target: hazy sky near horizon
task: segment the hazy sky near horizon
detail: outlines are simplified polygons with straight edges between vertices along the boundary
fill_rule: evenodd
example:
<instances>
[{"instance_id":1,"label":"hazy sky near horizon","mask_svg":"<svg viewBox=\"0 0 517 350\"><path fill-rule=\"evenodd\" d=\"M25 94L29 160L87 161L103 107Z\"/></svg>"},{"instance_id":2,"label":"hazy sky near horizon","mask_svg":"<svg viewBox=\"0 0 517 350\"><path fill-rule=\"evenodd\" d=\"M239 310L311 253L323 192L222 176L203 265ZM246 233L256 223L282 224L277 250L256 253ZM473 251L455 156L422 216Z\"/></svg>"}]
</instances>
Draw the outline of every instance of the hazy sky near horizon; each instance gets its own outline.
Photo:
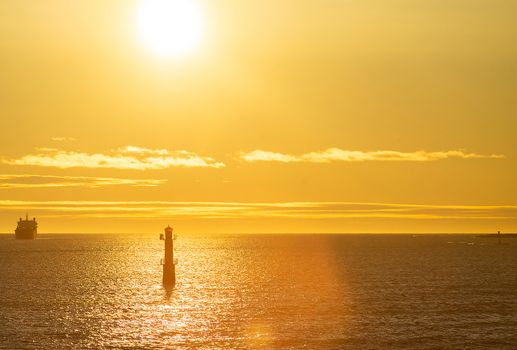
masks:
<instances>
[{"instance_id":1,"label":"hazy sky near horizon","mask_svg":"<svg viewBox=\"0 0 517 350\"><path fill-rule=\"evenodd\" d=\"M144 45L137 32L137 19L143 1L102 0L4 0L0 2L0 104L2 111L0 146L0 232L12 232L17 218L27 211L39 218L41 232L156 232L169 223L184 232L484 232L517 230L517 98L517 2L498 0L325 0L315 1L303 0L196 0L203 27L200 42L191 51L175 57L161 57Z\"/></svg>"}]
</instances>

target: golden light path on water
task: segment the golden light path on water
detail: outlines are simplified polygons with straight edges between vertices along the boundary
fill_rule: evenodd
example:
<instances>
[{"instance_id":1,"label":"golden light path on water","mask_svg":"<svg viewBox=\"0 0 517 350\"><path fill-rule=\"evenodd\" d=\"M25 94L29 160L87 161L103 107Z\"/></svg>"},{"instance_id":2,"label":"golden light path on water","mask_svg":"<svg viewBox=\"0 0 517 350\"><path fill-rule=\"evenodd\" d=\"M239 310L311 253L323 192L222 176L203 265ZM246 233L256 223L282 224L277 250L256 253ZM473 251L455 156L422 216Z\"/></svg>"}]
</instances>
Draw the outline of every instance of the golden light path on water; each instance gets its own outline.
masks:
<instances>
[{"instance_id":1,"label":"golden light path on water","mask_svg":"<svg viewBox=\"0 0 517 350\"><path fill-rule=\"evenodd\" d=\"M267 256L257 259L256 252L249 251L249 247L242 249L234 239L223 239L218 242L208 239L197 238L203 245L210 244L205 254L190 254L183 258L178 271L182 280L175 289L165 289L163 293L163 302L157 305L158 309L151 312L160 315L152 321L150 326L166 329L162 335L180 339L181 334L195 331L200 338L205 337L215 328L222 327L231 333L232 328L239 331L224 337L228 341L233 342L237 340L240 346L257 349L270 349L282 335L282 325L290 325L298 319L305 320L321 317L317 315L318 305L324 305L331 300L335 301L343 297L343 285L338 286L332 251L326 241L317 241L312 244L310 254L304 254L303 242L299 242L292 247L287 240L273 251L269 251L270 245L267 237L256 237L253 246ZM299 330L312 327L308 323L298 325ZM298 305L292 301L301 297L303 303ZM210 254L215 250L222 251L226 254ZM186 271L198 271L192 275ZM299 260L303 261L303 265L297 265ZM182 316L177 318L178 310Z\"/></svg>"}]
</instances>

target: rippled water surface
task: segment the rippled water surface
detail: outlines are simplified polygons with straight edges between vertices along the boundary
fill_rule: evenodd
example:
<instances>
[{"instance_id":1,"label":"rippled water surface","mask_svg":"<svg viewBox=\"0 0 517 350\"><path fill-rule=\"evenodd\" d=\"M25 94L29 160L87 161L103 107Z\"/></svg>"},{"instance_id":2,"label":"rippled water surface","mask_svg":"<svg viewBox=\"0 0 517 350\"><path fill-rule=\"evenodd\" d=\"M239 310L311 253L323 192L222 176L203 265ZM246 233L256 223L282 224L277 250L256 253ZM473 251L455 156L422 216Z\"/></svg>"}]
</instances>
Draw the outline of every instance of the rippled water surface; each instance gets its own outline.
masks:
<instances>
[{"instance_id":1,"label":"rippled water surface","mask_svg":"<svg viewBox=\"0 0 517 350\"><path fill-rule=\"evenodd\" d=\"M156 235L41 235L37 241L14 241L10 235L0 236L0 349L343 349L517 349L517 239L507 239L507 245L497 245L494 239L454 235L286 235L180 236L175 249L179 262L177 269L178 282L174 290L165 290L161 285L161 265L163 246Z\"/></svg>"}]
</instances>

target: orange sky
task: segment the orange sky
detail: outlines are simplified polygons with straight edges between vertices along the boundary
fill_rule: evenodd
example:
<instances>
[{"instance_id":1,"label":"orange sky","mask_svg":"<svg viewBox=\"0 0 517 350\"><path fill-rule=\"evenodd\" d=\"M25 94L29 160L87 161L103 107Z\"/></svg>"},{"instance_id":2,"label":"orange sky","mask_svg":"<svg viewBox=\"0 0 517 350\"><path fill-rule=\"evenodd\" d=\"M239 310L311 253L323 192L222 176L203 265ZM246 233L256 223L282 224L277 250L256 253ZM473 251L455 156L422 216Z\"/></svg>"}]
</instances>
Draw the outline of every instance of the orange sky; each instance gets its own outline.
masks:
<instances>
[{"instance_id":1,"label":"orange sky","mask_svg":"<svg viewBox=\"0 0 517 350\"><path fill-rule=\"evenodd\" d=\"M121 0L47 1L3 0L0 4L0 100L2 108L0 147L0 232L12 232L17 218L28 211L39 219L41 232L154 232L171 223L180 232L484 232L517 230L517 140L514 135L517 128L517 25L514 20L517 4L502 0L396 1L222 0L186 2L194 4L202 26L199 42L187 51L171 56L159 54L142 41L138 25L144 1Z\"/></svg>"}]
</instances>

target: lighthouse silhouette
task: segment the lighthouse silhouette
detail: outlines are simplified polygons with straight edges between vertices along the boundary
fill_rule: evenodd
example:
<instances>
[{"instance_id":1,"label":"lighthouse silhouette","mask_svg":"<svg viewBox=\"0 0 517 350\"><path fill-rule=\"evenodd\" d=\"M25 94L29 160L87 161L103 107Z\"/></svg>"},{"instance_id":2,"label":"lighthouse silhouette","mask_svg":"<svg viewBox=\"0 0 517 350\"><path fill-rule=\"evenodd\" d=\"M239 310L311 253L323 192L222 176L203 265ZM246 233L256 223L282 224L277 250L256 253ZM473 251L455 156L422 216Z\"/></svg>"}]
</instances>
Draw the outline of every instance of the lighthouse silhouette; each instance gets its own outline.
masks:
<instances>
[{"instance_id":1,"label":"lighthouse silhouette","mask_svg":"<svg viewBox=\"0 0 517 350\"><path fill-rule=\"evenodd\" d=\"M173 228L169 226L164 229L165 235L161 234L160 238L165 241L165 256L163 262L163 285L169 287L174 286L176 282L175 267L176 262L174 258L174 247L173 243L174 239L173 232Z\"/></svg>"}]
</instances>

